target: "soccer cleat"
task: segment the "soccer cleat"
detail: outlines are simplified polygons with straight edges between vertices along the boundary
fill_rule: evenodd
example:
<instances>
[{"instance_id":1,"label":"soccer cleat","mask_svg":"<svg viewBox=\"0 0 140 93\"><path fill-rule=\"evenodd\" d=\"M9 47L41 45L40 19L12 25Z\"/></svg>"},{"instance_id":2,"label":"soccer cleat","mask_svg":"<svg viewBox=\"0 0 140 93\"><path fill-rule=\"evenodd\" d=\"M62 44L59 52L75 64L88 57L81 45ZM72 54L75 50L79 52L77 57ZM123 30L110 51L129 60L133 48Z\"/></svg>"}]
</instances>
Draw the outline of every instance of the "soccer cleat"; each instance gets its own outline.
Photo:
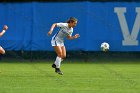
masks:
<instances>
[{"instance_id":1,"label":"soccer cleat","mask_svg":"<svg viewBox=\"0 0 140 93\"><path fill-rule=\"evenodd\" d=\"M61 75L63 75L63 74L59 68L55 68L55 72Z\"/></svg>"},{"instance_id":2,"label":"soccer cleat","mask_svg":"<svg viewBox=\"0 0 140 93\"><path fill-rule=\"evenodd\" d=\"M56 68L56 65L54 64L52 64L52 68Z\"/></svg>"}]
</instances>

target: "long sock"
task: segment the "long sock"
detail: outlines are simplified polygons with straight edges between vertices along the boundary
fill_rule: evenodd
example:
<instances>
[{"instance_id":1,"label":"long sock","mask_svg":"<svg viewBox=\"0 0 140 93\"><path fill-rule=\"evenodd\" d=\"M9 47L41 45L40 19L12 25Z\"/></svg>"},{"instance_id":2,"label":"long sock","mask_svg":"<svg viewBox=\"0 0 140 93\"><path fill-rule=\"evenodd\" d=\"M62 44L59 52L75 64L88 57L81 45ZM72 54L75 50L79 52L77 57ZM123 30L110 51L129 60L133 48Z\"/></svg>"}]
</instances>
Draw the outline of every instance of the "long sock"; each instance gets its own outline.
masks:
<instances>
[{"instance_id":1,"label":"long sock","mask_svg":"<svg viewBox=\"0 0 140 93\"><path fill-rule=\"evenodd\" d=\"M61 58L57 56L55 62L54 63L56 66L56 68L60 68L61 62Z\"/></svg>"}]
</instances>

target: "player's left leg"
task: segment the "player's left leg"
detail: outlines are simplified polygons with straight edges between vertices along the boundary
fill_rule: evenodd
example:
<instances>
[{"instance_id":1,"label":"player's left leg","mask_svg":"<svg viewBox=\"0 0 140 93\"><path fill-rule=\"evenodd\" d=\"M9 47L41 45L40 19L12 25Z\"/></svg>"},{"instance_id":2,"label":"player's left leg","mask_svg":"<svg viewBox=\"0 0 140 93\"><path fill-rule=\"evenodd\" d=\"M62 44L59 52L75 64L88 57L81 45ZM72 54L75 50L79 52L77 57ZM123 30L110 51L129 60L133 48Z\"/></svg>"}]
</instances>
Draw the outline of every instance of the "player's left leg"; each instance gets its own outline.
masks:
<instances>
[{"instance_id":1,"label":"player's left leg","mask_svg":"<svg viewBox=\"0 0 140 93\"><path fill-rule=\"evenodd\" d=\"M61 58L62 62L66 57L66 50L65 46L61 46L62 54L62 60Z\"/></svg>"}]
</instances>

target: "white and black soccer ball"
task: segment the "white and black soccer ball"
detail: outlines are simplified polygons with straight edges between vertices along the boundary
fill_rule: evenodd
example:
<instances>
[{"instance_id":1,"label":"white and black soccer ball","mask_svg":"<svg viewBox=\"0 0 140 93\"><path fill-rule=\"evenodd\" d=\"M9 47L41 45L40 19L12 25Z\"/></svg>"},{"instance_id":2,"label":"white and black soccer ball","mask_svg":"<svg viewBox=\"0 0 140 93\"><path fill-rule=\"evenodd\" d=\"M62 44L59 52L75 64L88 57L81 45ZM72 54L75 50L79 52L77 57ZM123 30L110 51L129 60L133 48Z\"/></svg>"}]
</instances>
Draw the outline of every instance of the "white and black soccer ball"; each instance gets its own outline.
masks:
<instances>
[{"instance_id":1,"label":"white and black soccer ball","mask_svg":"<svg viewBox=\"0 0 140 93\"><path fill-rule=\"evenodd\" d=\"M108 43L107 42L103 42L100 47L101 47L101 50L105 52L109 51L109 47L110 47Z\"/></svg>"}]
</instances>

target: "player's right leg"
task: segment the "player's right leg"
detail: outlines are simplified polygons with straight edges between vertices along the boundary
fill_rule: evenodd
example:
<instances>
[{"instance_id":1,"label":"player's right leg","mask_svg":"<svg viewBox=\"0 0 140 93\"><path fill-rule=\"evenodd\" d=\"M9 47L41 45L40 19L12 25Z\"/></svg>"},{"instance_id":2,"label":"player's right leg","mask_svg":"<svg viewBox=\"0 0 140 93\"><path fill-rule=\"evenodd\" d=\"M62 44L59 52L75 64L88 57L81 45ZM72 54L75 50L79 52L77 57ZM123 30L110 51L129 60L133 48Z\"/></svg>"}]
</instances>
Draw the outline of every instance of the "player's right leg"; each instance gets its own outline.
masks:
<instances>
[{"instance_id":1,"label":"player's right leg","mask_svg":"<svg viewBox=\"0 0 140 93\"><path fill-rule=\"evenodd\" d=\"M54 69L55 67L55 72L61 75L63 75L63 74L60 69L60 67L62 56L62 51L61 46L54 46L54 49L57 54L57 56L55 62L52 66Z\"/></svg>"},{"instance_id":2,"label":"player's right leg","mask_svg":"<svg viewBox=\"0 0 140 93\"><path fill-rule=\"evenodd\" d=\"M62 53L61 44L64 44L61 42L59 42L53 38L52 37L51 43L54 48L55 51L57 55L56 59L54 63L53 65L52 63L52 67L55 68L55 72L61 75L63 74L60 69L60 66L62 58Z\"/></svg>"},{"instance_id":3,"label":"player's right leg","mask_svg":"<svg viewBox=\"0 0 140 93\"><path fill-rule=\"evenodd\" d=\"M53 46L55 51L57 55L56 59L53 65L51 66L54 68L60 68L60 60L62 55L62 51L60 46Z\"/></svg>"}]
</instances>

